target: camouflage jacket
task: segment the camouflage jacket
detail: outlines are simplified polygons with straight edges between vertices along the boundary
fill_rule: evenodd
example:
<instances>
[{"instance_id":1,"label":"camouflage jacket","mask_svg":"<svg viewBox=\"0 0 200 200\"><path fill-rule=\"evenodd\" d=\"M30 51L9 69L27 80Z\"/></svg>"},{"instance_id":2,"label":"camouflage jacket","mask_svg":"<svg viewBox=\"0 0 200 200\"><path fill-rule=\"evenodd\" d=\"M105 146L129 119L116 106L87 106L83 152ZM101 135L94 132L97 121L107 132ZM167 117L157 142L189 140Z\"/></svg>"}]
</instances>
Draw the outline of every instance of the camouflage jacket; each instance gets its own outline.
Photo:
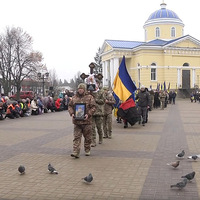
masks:
<instances>
[{"instance_id":1,"label":"camouflage jacket","mask_svg":"<svg viewBox=\"0 0 200 200\"><path fill-rule=\"evenodd\" d=\"M106 95L105 93L105 101L107 100L107 103L106 101L104 107L104 115L112 114L113 105L116 103L115 99L111 93L107 93Z\"/></svg>"},{"instance_id":2,"label":"camouflage jacket","mask_svg":"<svg viewBox=\"0 0 200 200\"><path fill-rule=\"evenodd\" d=\"M88 124L92 124L92 116L94 113L96 109L96 104L94 99L92 95L88 94L83 94L85 95L81 96L77 93L75 96L73 96L69 102L68 107L68 111L71 117L73 113L74 115L75 113L75 104L78 103L85 103L86 105L86 114L88 115L88 119L86 120L75 120L77 119L73 118L73 123L77 125Z\"/></svg>"},{"instance_id":3,"label":"camouflage jacket","mask_svg":"<svg viewBox=\"0 0 200 200\"><path fill-rule=\"evenodd\" d=\"M96 110L94 114L94 116L103 116L104 114L104 107L105 101L104 92L101 90L96 91L98 92L92 92L92 96L95 98L96 106Z\"/></svg>"},{"instance_id":4,"label":"camouflage jacket","mask_svg":"<svg viewBox=\"0 0 200 200\"><path fill-rule=\"evenodd\" d=\"M162 90L159 94L160 99L161 101L165 101L166 95L167 94L163 91Z\"/></svg>"}]
</instances>

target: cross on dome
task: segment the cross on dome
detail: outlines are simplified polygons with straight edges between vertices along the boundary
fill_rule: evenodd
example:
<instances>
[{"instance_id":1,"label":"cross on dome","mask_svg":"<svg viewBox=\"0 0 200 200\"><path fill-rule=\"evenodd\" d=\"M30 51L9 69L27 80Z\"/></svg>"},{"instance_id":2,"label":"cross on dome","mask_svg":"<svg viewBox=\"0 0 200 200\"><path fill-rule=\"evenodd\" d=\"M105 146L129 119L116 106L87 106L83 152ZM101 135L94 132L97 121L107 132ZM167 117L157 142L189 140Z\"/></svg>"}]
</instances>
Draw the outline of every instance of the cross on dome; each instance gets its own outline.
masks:
<instances>
[{"instance_id":1,"label":"cross on dome","mask_svg":"<svg viewBox=\"0 0 200 200\"><path fill-rule=\"evenodd\" d=\"M161 9L165 9L167 4L164 2L164 0L163 1L160 5L161 7Z\"/></svg>"}]
</instances>

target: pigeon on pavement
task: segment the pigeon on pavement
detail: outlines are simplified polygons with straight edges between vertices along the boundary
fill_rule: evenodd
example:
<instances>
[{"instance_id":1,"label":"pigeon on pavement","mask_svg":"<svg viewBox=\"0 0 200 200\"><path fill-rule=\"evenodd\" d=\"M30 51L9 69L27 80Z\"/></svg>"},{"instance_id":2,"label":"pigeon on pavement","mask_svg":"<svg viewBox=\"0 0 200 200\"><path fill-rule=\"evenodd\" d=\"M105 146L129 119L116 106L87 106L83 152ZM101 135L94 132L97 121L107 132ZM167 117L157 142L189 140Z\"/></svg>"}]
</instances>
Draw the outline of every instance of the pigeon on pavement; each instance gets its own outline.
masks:
<instances>
[{"instance_id":1,"label":"pigeon on pavement","mask_svg":"<svg viewBox=\"0 0 200 200\"><path fill-rule=\"evenodd\" d=\"M200 155L194 155L186 157L189 159L192 159L196 161L199 157L200 159Z\"/></svg>"},{"instance_id":2,"label":"pigeon on pavement","mask_svg":"<svg viewBox=\"0 0 200 200\"><path fill-rule=\"evenodd\" d=\"M195 172L194 171L186 175L181 177L182 178L187 178L187 180L191 181L194 177L195 176Z\"/></svg>"},{"instance_id":3,"label":"pigeon on pavement","mask_svg":"<svg viewBox=\"0 0 200 200\"><path fill-rule=\"evenodd\" d=\"M92 182L93 178L92 174L90 173L89 175L83 178L81 179L83 179L87 182L89 183Z\"/></svg>"},{"instance_id":4,"label":"pigeon on pavement","mask_svg":"<svg viewBox=\"0 0 200 200\"><path fill-rule=\"evenodd\" d=\"M24 174L25 172L25 167L22 165L21 164L18 168L18 171L21 173L19 174Z\"/></svg>"},{"instance_id":5,"label":"pigeon on pavement","mask_svg":"<svg viewBox=\"0 0 200 200\"><path fill-rule=\"evenodd\" d=\"M183 189L186 185L187 183L187 179L185 178L184 177L183 181L176 183L178 184L172 185L171 184L171 188L176 187L180 189Z\"/></svg>"},{"instance_id":6,"label":"pigeon on pavement","mask_svg":"<svg viewBox=\"0 0 200 200\"><path fill-rule=\"evenodd\" d=\"M184 158L185 152L183 149L182 152L177 154L176 157L179 158Z\"/></svg>"},{"instance_id":7,"label":"pigeon on pavement","mask_svg":"<svg viewBox=\"0 0 200 200\"><path fill-rule=\"evenodd\" d=\"M180 162L181 161L175 161L177 162L168 163L166 164L175 168L177 168L179 166Z\"/></svg>"},{"instance_id":8,"label":"pigeon on pavement","mask_svg":"<svg viewBox=\"0 0 200 200\"><path fill-rule=\"evenodd\" d=\"M48 171L53 174L58 174L58 173L53 166L49 163L48 167Z\"/></svg>"}]
</instances>

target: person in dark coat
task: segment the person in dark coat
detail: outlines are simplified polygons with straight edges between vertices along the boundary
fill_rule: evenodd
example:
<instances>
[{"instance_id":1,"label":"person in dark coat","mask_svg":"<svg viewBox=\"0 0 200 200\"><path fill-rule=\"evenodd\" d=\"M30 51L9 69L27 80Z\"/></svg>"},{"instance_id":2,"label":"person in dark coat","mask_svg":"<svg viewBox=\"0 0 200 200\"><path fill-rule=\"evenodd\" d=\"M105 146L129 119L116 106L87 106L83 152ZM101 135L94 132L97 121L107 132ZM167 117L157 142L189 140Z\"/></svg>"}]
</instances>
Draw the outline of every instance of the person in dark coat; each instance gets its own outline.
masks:
<instances>
[{"instance_id":1,"label":"person in dark coat","mask_svg":"<svg viewBox=\"0 0 200 200\"><path fill-rule=\"evenodd\" d=\"M176 92L174 91L172 91L172 100L173 104L175 104L176 94Z\"/></svg>"},{"instance_id":2,"label":"person in dark coat","mask_svg":"<svg viewBox=\"0 0 200 200\"><path fill-rule=\"evenodd\" d=\"M147 115L147 110L149 106L150 108L151 103L150 100L150 96L148 91L146 91L145 86L142 85L139 93L137 94L136 99L137 101L138 99L138 110L142 118L142 125L145 126Z\"/></svg>"},{"instance_id":3,"label":"person in dark coat","mask_svg":"<svg viewBox=\"0 0 200 200\"><path fill-rule=\"evenodd\" d=\"M154 96L154 108L156 108L156 109L160 107L160 103L159 94L158 90L156 90Z\"/></svg>"}]
</instances>

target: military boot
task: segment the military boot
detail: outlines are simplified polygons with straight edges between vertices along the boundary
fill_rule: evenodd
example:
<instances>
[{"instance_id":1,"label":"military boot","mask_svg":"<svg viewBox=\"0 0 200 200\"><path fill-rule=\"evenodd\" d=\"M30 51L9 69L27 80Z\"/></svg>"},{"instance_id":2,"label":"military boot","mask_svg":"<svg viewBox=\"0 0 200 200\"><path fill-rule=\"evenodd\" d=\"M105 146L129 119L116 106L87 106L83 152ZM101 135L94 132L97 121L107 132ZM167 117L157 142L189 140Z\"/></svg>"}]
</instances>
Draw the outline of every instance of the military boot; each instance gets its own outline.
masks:
<instances>
[{"instance_id":1,"label":"military boot","mask_svg":"<svg viewBox=\"0 0 200 200\"><path fill-rule=\"evenodd\" d=\"M79 153L75 152L74 152L70 155L72 156L70 157L79 158Z\"/></svg>"},{"instance_id":2,"label":"military boot","mask_svg":"<svg viewBox=\"0 0 200 200\"><path fill-rule=\"evenodd\" d=\"M99 135L99 144L102 144L103 140L103 135Z\"/></svg>"},{"instance_id":3,"label":"military boot","mask_svg":"<svg viewBox=\"0 0 200 200\"><path fill-rule=\"evenodd\" d=\"M92 139L91 147L95 147L96 145L96 139Z\"/></svg>"}]
</instances>

